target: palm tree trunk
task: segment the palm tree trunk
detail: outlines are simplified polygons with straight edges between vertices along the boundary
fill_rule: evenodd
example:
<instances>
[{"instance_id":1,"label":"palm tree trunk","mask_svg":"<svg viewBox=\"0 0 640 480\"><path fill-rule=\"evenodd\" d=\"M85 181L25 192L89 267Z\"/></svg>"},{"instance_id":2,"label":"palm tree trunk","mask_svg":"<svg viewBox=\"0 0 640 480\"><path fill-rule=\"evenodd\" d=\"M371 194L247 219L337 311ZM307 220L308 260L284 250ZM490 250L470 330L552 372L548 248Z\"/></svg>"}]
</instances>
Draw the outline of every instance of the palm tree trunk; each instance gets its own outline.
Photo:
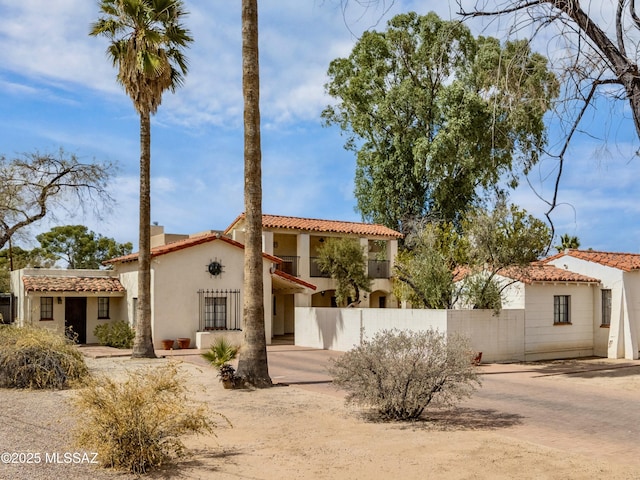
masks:
<instances>
[{"instance_id":1,"label":"palm tree trunk","mask_svg":"<svg viewBox=\"0 0 640 480\"><path fill-rule=\"evenodd\" d=\"M150 166L151 160L150 145L151 141L150 124L150 112L140 113L140 190L139 213L139 245L138 268L138 297L136 331L133 349L132 358L156 358L152 340L151 319L151 293L150 252Z\"/></svg>"},{"instance_id":2,"label":"palm tree trunk","mask_svg":"<svg viewBox=\"0 0 640 480\"><path fill-rule=\"evenodd\" d=\"M258 15L257 0L242 0L242 54L244 110L244 186L246 230L245 235L243 320L243 344L239 354L238 375L244 378L246 382L258 388L263 388L273 386L268 371L265 331L265 319L263 281L261 154L259 95Z\"/></svg>"}]
</instances>

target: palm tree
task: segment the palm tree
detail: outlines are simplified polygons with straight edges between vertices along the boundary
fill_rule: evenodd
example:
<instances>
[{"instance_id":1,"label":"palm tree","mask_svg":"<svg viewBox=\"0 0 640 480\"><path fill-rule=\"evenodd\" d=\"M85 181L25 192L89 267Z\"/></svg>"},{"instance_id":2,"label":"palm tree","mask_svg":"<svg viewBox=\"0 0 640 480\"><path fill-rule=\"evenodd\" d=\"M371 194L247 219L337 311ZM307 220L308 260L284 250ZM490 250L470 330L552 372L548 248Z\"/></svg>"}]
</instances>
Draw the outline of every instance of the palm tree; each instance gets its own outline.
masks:
<instances>
[{"instance_id":1,"label":"palm tree","mask_svg":"<svg viewBox=\"0 0 640 480\"><path fill-rule=\"evenodd\" d=\"M264 318L263 270L262 247L262 205L259 88L258 21L258 13L257 0L242 0L242 56L244 111L244 185L246 229L245 234L243 323L243 344L240 350L238 366L238 375L248 383L259 388L263 388L273 386L268 370Z\"/></svg>"},{"instance_id":2,"label":"palm tree","mask_svg":"<svg viewBox=\"0 0 640 480\"><path fill-rule=\"evenodd\" d=\"M106 52L118 70L117 79L131 99L140 117L140 192L138 282L138 298L136 332L132 358L155 358L151 329L150 238L150 170L151 152L150 115L155 114L161 102L163 93L168 89L174 92L183 82L183 78L187 71L187 61L182 51L192 40L188 30L179 23L186 13L181 0L100 0L100 10L103 15L91 27L90 35L107 37L111 42Z\"/></svg>"},{"instance_id":3,"label":"palm tree","mask_svg":"<svg viewBox=\"0 0 640 480\"><path fill-rule=\"evenodd\" d=\"M563 234L560 238L560 245L556 245L555 248L559 251L557 252L562 252L567 249L578 249L580 246L580 242L577 236L571 236L568 234Z\"/></svg>"}]
</instances>

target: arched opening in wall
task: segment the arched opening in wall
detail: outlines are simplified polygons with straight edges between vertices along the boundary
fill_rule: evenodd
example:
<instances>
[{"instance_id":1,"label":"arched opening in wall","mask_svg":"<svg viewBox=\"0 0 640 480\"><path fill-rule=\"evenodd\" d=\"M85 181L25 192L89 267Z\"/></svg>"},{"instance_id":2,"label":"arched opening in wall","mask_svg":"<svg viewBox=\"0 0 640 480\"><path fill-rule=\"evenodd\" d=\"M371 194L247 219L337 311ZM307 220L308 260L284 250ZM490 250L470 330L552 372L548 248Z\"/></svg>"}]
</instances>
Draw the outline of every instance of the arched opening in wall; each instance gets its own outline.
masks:
<instances>
[{"instance_id":1,"label":"arched opening in wall","mask_svg":"<svg viewBox=\"0 0 640 480\"><path fill-rule=\"evenodd\" d=\"M369 308L388 308L392 306L390 303L390 297L391 297L390 293L382 290L376 290L369 294L370 299L369 300Z\"/></svg>"},{"instance_id":2,"label":"arched opening in wall","mask_svg":"<svg viewBox=\"0 0 640 480\"><path fill-rule=\"evenodd\" d=\"M336 303L335 290L334 289L330 290L324 290L316 293L312 295L312 307L337 307Z\"/></svg>"}]
</instances>

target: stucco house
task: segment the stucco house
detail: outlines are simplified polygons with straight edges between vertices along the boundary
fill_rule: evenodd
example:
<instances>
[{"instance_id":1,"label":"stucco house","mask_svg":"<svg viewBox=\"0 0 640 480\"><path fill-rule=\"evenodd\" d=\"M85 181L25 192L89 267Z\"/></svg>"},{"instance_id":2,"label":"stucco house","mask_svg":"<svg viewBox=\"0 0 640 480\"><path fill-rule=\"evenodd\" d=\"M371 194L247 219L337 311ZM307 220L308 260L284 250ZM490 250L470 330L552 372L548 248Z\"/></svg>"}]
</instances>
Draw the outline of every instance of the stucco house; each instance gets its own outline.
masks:
<instances>
[{"instance_id":1,"label":"stucco house","mask_svg":"<svg viewBox=\"0 0 640 480\"><path fill-rule=\"evenodd\" d=\"M640 254L607 252L588 250L568 249L544 260L544 262L562 269L598 278L601 282L599 289L593 300L594 322L600 326L596 343L606 345L606 349L600 346L594 354L614 358L639 359L640 329Z\"/></svg>"},{"instance_id":2,"label":"stucco house","mask_svg":"<svg viewBox=\"0 0 640 480\"><path fill-rule=\"evenodd\" d=\"M224 233L212 231L191 235L166 234L161 226L152 226L151 248L151 311L154 346L160 349L164 339L190 338L192 347L208 348L214 335L239 336L242 326L244 255L242 228L244 217L240 215ZM318 246L329 236L347 236L360 239L370 258L369 265L375 290L365 301L379 307L393 306L389 274L400 234L380 226L357 223L270 216L265 215L263 281L266 340L269 344L273 336L295 332L294 305L331 304L335 286L331 279L315 275L313 256ZM36 324L60 330L72 327L80 343L93 343L98 340L93 334L94 327L103 322L123 320L135 326L138 282L137 267L138 254L134 253L105 262L112 270L23 269L12 273L11 283L17 306L16 317L19 325Z\"/></svg>"},{"instance_id":3,"label":"stucco house","mask_svg":"<svg viewBox=\"0 0 640 480\"><path fill-rule=\"evenodd\" d=\"M537 360L592 356L606 356L606 340L601 336L600 320L594 309L594 302L600 287L600 279L557 267L553 265L535 262L524 267L511 267L501 271L498 278L505 287L503 293L502 308L507 310L512 309L520 309L524 310L523 331L523 358L527 360Z\"/></svg>"},{"instance_id":4,"label":"stucco house","mask_svg":"<svg viewBox=\"0 0 640 480\"><path fill-rule=\"evenodd\" d=\"M403 234L381 225L362 223L271 215L262 215L263 237L263 251L284 260L278 268L304 281L317 286L317 291L290 292L279 294L274 299L274 306L283 305L287 318L294 319L294 307L335 307L335 281L319 270L316 262L318 251L325 241L330 238L350 238L359 242L367 259L367 273L372 282L372 290L370 294L366 294L358 306L362 308L398 308L398 301L392 294L391 274L398 249L398 241ZM244 241L244 214L240 214L223 233L240 242ZM286 333L279 330L275 330L279 333Z\"/></svg>"}]
</instances>

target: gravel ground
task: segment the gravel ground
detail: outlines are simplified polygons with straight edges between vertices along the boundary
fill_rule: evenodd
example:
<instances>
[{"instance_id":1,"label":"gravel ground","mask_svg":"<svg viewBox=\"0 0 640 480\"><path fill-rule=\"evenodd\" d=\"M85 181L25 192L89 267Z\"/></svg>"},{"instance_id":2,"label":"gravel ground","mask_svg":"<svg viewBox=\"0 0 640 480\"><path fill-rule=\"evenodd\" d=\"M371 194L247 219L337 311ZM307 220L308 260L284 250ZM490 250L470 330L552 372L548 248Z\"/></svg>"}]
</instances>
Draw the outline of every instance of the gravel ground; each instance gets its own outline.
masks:
<instances>
[{"instance_id":1,"label":"gravel ground","mask_svg":"<svg viewBox=\"0 0 640 480\"><path fill-rule=\"evenodd\" d=\"M194 455L145 476L150 479L199 479L234 480L239 478L269 480L367 480L379 478L470 480L474 479L509 480L516 478L520 480L591 480L601 478L612 480L640 479L637 465L605 461L512 438L507 434L515 427L511 424L486 426L486 415L499 416L500 412L484 409L465 409L442 416L431 412L429 421L404 424L389 424L365 421L356 411L346 408L341 398L296 387L284 387L251 392L223 390L212 368L183 363L180 368L185 375L194 400L207 402L211 409L226 416L233 425L221 424L216 436L187 437L184 442ZM37 391L0 389L0 456L0 480L83 479L108 479L129 480L137 477L89 464L94 455L73 446L70 432L76 420L70 403L76 391ZM125 376L127 370L149 365L161 365L169 360L132 360L128 358L86 359L91 372L118 378ZM637 374L625 377L600 379L603 388L634 386ZM550 381L575 381L570 379L552 377ZM14 454L8 458L16 463L6 463L6 453ZM65 457L65 453L78 455Z\"/></svg>"},{"instance_id":2,"label":"gravel ground","mask_svg":"<svg viewBox=\"0 0 640 480\"><path fill-rule=\"evenodd\" d=\"M74 394L73 390L56 391L16 390L1 389L0 396L2 407L0 430L0 455L2 455L0 466L0 478L4 480L48 480L57 478L64 479L134 479L134 476L120 474L99 468L89 463L94 457L93 453L81 450L73 446L70 431L74 424L70 399ZM12 463L6 463L8 458Z\"/></svg>"}]
</instances>

